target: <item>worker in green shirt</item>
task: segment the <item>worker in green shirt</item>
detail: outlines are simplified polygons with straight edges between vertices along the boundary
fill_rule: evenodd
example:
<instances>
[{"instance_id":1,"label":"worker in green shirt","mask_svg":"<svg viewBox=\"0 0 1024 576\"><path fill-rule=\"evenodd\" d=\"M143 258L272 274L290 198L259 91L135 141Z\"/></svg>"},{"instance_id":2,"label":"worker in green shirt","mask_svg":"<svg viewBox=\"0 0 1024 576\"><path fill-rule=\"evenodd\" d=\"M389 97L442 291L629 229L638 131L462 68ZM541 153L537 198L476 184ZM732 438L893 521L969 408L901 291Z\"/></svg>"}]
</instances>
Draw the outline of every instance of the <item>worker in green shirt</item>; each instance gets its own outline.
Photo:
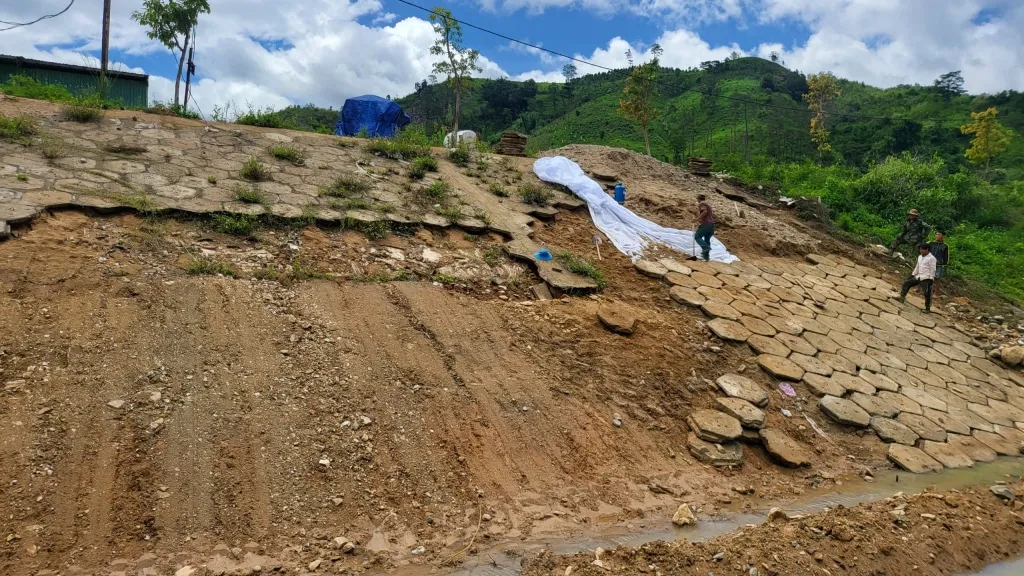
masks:
<instances>
[{"instance_id":1,"label":"worker in green shirt","mask_svg":"<svg viewBox=\"0 0 1024 576\"><path fill-rule=\"evenodd\" d=\"M908 219L904 222L899 234L890 247L890 255L894 255L897 248L904 244L913 246L915 248L924 243L928 230L928 225L921 219L917 209L911 209L908 213Z\"/></svg>"}]
</instances>

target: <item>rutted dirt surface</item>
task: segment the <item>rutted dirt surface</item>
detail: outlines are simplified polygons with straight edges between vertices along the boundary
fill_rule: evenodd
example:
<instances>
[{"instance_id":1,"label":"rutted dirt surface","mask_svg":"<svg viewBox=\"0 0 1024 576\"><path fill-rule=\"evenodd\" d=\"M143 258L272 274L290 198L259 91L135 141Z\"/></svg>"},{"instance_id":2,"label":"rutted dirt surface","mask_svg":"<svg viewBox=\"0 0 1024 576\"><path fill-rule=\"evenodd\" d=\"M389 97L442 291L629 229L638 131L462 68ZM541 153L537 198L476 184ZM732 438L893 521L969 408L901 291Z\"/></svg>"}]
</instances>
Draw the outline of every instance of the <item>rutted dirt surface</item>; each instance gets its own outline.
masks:
<instances>
[{"instance_id":1,"label":"rutted dirt surface","mask_svg":"<svg viewBox=\"0 0 1024 576\"><path fill-rule=\"evenodd\" d=\"M711 351L697 312L676 307L641 282L630 300L644 327L629 340L600 328L595 311L627 288L612 276L609 295L531 303L510 286L446 287L425 282L281 281L186 275L181 266L200 250L243 264L255 257L286 261L321 254L323 266L373 268L357 258L394 262L395 251L416 255L429 248L445 255L436 267L458 256L468 260L481 249L440 234L399 239L405 249L372 245L348 232L279 232L261 242L241 241L170 220L154 226L133 217L97 218L66 211L38 222L18 239L0 245L1 381L0 505L3 573L22 574L71 566L98 568L155 553L161 567L207 560L224 547L268 552L279 563L307 563L329 554L338 536L357 542L356 554L340 554L334 566L356 568L396 562L445 562L469 544L585 529L596 522L673 508L676 494L695 494L713 515L734 484L754 484L760 497L793 493L882 459L883 445L850 439L820 446L815 472L778 469L762 452L749 451L743 470L723 474L694 463L685 450L685 415L695 406L712 405L707 379L747 362L750 376L760 379L745 350ZM798 435L804 425L772 412L768 418ZM331 263L331 254L348 254L342 263ZM409 556L420 545L427 554Z\"/></svg>"},{"instance_id":2,"label":"rutted dirt surface","mask_svg":"<svg viewBox=\"0 0 1024 576\"><path fill-rule=\"evenodd\" d=\"M931 575L959 574L1019 555L1024 546L1022 504L1018 499L1011 504L985 487L961 491L931 492L907 496L900 493L879 502L836 509L788 519L784 516L703 542L656 542L636 548L621 548L596 554L591 552L561 557L546 552L529 561L523 576L622 574L755 574L768 576L798 574L846 574L858 576L926 574ZM1024 482L1008 487L996 487L1022 493Z\"/></svg>"},{"instance_id":3,"label":"rutted dirt surface","mask_svg":"<svg viewBox=\"0 0 1024 576\"><path fill-rule=\"evenodd\" d=\"M471 233L444 225L397 227L377 241L353 230L280 224L243 239L212 232L206 224L163 217L101 216L69 211L40 215L0 249L0 574L173 573L188 566L231 575L274 569L325 573L449 569L481 550L672 515L682 498L705 520L843 482L862 482L887 463L885 445L871 432L833 424L802 382L791 397L758 366L750 347L714 336L706 313L670 299L667 282L645 277L607 244L600 260L591 241L595 231L585 212L531 207L486 189L537 180L503 160L460 169L443 162L440 175L456 186L450 200L493 228L594 260L608 286L597 295L530 300L536 275L501 251L506 238L477 226ZM757 443L743 447L742 469L715 469L696 462L688 449L687 416L699 408L717 408L715 379L726 373L743 374L768 394L764 424L806 450L810 468L781 468ZM633 195L627 206L666 225L689 228L693 195L717 187L636 155L583 146L572 152L591 165L620 161ZM760 212L714 195L711 201L724 220L720 238L744 260L798 272L797 261L768 258L819 250L830 241L793 226L776 211ZM631 337L612 333L598 322L599 309L636 321ZM219 263L229 275L188 275L197 262ZM1024 413L1003 402L977 408L998 417ZM384 162L388 188L402 189L398 163ZM385 203L395 199L374 191L364 200ZM1014 438L1017 431L1005 425L999 437ZM411 195L418 210L434 209ZM709 268L703 280L719 282Z\"/></svg>"}]
</instances>

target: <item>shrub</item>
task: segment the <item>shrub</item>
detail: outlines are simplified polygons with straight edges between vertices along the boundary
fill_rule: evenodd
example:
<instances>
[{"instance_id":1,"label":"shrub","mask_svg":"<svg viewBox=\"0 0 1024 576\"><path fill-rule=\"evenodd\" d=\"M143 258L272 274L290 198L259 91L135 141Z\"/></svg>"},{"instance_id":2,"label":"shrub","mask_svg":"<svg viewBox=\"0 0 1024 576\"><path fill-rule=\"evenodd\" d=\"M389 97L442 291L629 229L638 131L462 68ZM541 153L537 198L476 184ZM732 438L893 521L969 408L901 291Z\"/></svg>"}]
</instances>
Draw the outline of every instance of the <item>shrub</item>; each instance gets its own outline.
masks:
<instances>
[{"instance_id":1,"label":"shrub","mask_svg":"<svg viewBox=\"0 0 1024 576\"><path fill-rule=\"evenodd\" d=\"M270 147L269 151L271 155L278 159L288 161L298 166L304 165L305 159L305 154L300 150L291 146L278 145Z\"/></svg>"},{"instance_id":2,"label":"shrub","mask_svg":"<svg viewBox=\"0 0 1024 576\"><path fill-rule=\"evenodd\" d=\"M546 206L553 197L553 193L539 185L531 183L526 183L519 186L518 192L523 203L539 206Z\"/></svg>"},{"instance_id":3,"label":"shrub","mask_svg":"<svg viewBox=\"0 0 1024 576\"><path fill-rule=\"evenodd\" d=\"M288 127L278 114L271 108L260 109L250 106L247 112L238 116L235 120L235 123L245 125L267 128L284 128Z\"/></svg>"},{"instance_id":4,"label":"shrub","mask_svg":"<svg viewBox=\"0 0 1024 576\"><path fill-rule=\"evenodd\" d=\"M387 237L390 232L390 222L382 220L381 221L369 222L361 224L357 227L368 239L375 240L379 240Z\"/></svg>"},{"instance_id":5,"label":"shrub","mask_svg":"<svg viewBox=\"0 0 1024 576\"><path fill-rule=\"evenodd\" d=\"M0 139L19 141L23 141L28 137L37 134L39 130L36 121L30 117L26 116L10 117L0 113Z\"/></svg>"},{"instance_id":6,"label":"shrub","mask_svg":"<svg viewBox=\"0 0 1024 576\"><path fill-rule=\"evenodd\" d=\"M234 193L236 199L244 203L257 204L267 204L267 199L258 189L255 185L246 186L240 185L235 188Z\"/></svg>"},{"instance_id":7,"label":"shrub","mask_svg":"<svg viewBox=\"0 0 1024 576\"><path fill-rule=\"evenodd\" d=\"M170 104L156 102L151 106L142 110L146 113L168 116L175 116L183 118L198 120L202 119L198 112L191 111L179 104L170 103Z\"/></svg>"},{"instance_id":8,"label":"shrub","mask_svg":"<svg viewBox=\"0 0 1024 576\"><path fill-rule=\"evenodd\" d=\"M509 197L510 195L509 191L497 183L491 183L487 189L493 194L500 197Z\"/></svg>"},{"instance_id":9,"label":"shrub","mask_svg":"<svg viewBox=\"0 0 1024 576\"><path fill-rule=\"evenodd\" d=\"M375 155L395 160L404 160L408 161L418 157L430 155L430 149L425 146L396 139L375 138L368 141L366 145L366 149Z\"/></svg>"},{"instance_id":10,"label":"shrub","mask_svg":"<svg viewBox=\"0 0 1024 576\"><path fill-rule=\"evenodd\" d=\"M237 236L249 237L253 237L260 225L260 217L249 215L219 214L214 214L212 218L212 226L216 231Z\"/></svg>"},{"instance_id":11,"label":"shrub","mask_svg":"<svg viewBox=\"0 0 1024 576\"><path fill-rule=\"evenodd\" d=\"M43 141L40 148L43 157L49 159L55 159L65 157L68 153L68 148L63 141L54 137L44 137Z\"/></svg>"},{"instance_id":12,"label":"shrub","mask_svg":"<svg viewBox=\"0 0 1024 576\"><path fill-rule=\"evenodd\" d=\"M208 184L209 183L213 185L216 185L218 180L216 176L211 175L207 177Z\"/></svg>"},{"instance_id":13,"label":"shrub","mask_svg":"<svg viewBox=\"0 0 1024 576\"><path fill-rule=\"evenodd\" d=\"M65 86L52 84L44 84L29 76L20 74L11 76L6 83L0 86L0 92L11 96L55 102L70 102L76 98Z\"/></svg>"},{"instance_id":14,"label":"shrub","mask_svg":"<svg viewBox=\"0 0 1024 576\"><path fill-rule=\"evenodd\" d=\"M578 256L568 251L560 251L555 254L555 258L564 265L572 272L579 275L591 278L597 285L599 290L604 289L607 285L603 272L587 259Z\"/></svg>"},{"instance_id":15,"label":"shrub","mask_svg":"<svg viewBox=\"0 0 1024 576\"><path fill-rule=\"evenodd\" d=\"M436 200L441 200L449 196L452 190L452 187L444 181L439 180L432 183L424 189L426 195Z\"/></svg>"},{"instance_id":16,"label":"shrub","mask_svg":"<svg viewBox=\"0 0 1024 576\"><path fill-rule=\"evenodd\" d=\"M408 171L408 175L410 179L419 180L425 177L426 171L423 169L416 166L411 166Z\"/></svg>"},{"instance_id":17,"label":"shrub","mask_svg":"<svg viewBox=\"0 0 1024 576\"><path fill-rule=\"evenodd\" d=\"M461 205L455 205L453 206L439 208L436 210L436 214L441 216L456 224L462 217L463 213Z\"/></svg>"},{"instance_id":18,"label":"shrub","mask_svg":"<svg viewBox=\"0 0 1024 576\"><path fill-rule=\"evenodd\" d=\"M234 269L227 263L221 262L206 258L198 257L191 260L185 269L186 273L190 275L221 275L232 278L236 276Z\"/></svg>"},{"instance_id":19,"label":"shrub","mask_svg":"<svg viewBox=\"0 0 1024 576\"><path fill-rule=\"evenodd\" d=\"M16 176L16 180L23 182L27 182L29 178L27 174L22 173L18 173Z\"/></svg>"},{"instance_id":20,"label":"shrub","mask_svg":"<svg viewBox=\"0 0 1024 576\"><path fill-rule=\"evenodd\" d=\"M425 172L437 172L437 159L431 156L421 156L413 161L413 168L417 168L421 169Z\"/></svg>"},{"instance_id":21,"label":"shrub","mask_svg":"<svg viewBox=\"0 0 1024 576\"><path fill-rule=\"evenodd\" d=\"M315 279L323 279L327 278L327 274L321 271L314 266L309 266L304 263L301 258L297 257L292 260L290 275L292 279L302 281L300 280Z\"/></svg>"},{"instance_id":22,"label":"shrub","mask_svg":"<svg viewBox=\"0 0 1024 576\"><path fill-rule=\"evenodd\" d=\"M244 164L239 174L241 178L256 182L269 180L271 176L271 172L269 167L259 161L256 157L250 156Z\"/></svg>"},{"instance_id":23,"label":"shrub","mask_svg":"<svg viewBox=\"0 0 1024 576\"><path fill-rule=\"evenodd\" d=\"M340 210L370 209L373 205L369 201L363 198L330 198L329 205L332 209Z\"/></svg>"},{"instance_id":24,"label":"shrub","mask_svg":"<svg viewBox=\"0 0 1024 576\"><path fill-rule=\"evenodd\" d=\"M457 165L457 166L464 167L468 166L470 159L470 154L468 146L463 143L448 151L448 160Z\"/></svg>"},{"instance_id":25,"label":"shrub","mask_svg":"<svg viewBox=\"0 0 1024 576\"><path fill-rule=\"evenodd\" d=\"M82 123L98 122L102 116L100 109L89 104L77 102L65 105L63 109L63 115L66 120Z\"/></svg>"},{"instance_id":26,"label":"shrub","mask_svg":"<svg viewBox=\"0 0 1024 576\"><path fill-rule=\"evenodd\" d=\"M329 186L320 188L320 196L325 196L339 198L347 198L361 194L371 189L371 184L362 178L350 175L341 175L334 180Z\"/></svg>"},{"instance_id":27,"label":"shrub","mask_svg":"<svg viewBox=\"0 0 1024 576\"><path fill-rule=\"evenodd\" d=\"M497 266L502 260L504 253L503 249L499 246L492 246L483 253L483 260L491 267Z\"/></svg>"}]
</instances>

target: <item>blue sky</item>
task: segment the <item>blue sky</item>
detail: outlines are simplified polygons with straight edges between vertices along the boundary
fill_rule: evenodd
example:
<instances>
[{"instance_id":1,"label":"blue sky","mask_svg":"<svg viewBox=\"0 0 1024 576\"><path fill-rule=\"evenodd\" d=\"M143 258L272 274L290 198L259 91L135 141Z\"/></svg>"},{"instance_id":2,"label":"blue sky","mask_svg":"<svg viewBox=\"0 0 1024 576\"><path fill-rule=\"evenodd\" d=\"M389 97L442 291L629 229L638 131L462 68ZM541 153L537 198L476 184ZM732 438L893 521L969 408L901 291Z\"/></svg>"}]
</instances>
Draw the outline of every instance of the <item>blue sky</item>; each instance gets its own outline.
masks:
<instances>
[{"instance_id":1,"label":"blue sky","mask_svg":"<svg viewBox=\"0 0 1024 576\"><path fill-rule=\"evenodd\" d=\"M664 47L663 65L686 68L710 59L722 59L734 51L761 58L778 51L789 67L806 72L829 70L843 77L882 87L905 83L929 84L945 71L962 69L970 92L990 92L1024 88L1024 2L1015 0L587 0L462 0L441 3L461 19L610 67L624 67L627 48L642 62L654 41ZM339 106L346 97L367 93L402 95L429 75L433 59L427 51L434 38L425 13L394 0L292 0L286 4L244 0L212 0L213 13L201 16L197 57L199 75L194 95L208 114L214 105L273 107L307 103ZM0 53L79 64L98 55L102 0L77 0L66 15L34 25L0 33ZM145 30L130 19L131 12L141 7L142 0L115 0L112 21L112 57L119 67L151 74L150 98L163 101L173 100L175 56L146 37ZM558 81L565 60L510 46L507 41L466 28L466 44L481 51L484 76ZM0 3L0 20L23 21L61 10L69 0ZM580 74L592 70L579 64Z\"/></svg>"}]
</instances>

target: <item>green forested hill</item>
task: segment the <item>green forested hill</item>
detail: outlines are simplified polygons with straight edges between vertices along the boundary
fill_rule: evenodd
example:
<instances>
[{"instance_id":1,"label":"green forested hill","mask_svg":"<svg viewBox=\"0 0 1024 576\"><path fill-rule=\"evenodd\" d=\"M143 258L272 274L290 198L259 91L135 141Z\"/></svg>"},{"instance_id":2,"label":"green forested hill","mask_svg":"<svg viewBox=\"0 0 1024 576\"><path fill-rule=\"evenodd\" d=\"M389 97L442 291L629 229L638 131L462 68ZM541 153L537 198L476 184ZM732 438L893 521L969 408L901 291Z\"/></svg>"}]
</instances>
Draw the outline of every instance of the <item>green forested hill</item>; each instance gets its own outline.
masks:
<instances>
[{"instance_id":1,"label":"green forested hill","mask_svg":"<svg viewBox=\"0 0 1024 576\"><path fill-rule=\"evenodd\" d=\"M808 87L804 76L765 59L741 58L722 62L712 62L691 70L662 69L660 77L659 117L651 130L652 154L663 160L677 163L689 155L707 156L727 165L761 156L777 162L818 158L808 136L809 114L801 97ZM948 97L934 87L904 86L884 90L849 81L841 81L842 94L833 105L834 114L829 117L834 153L825 163L862 167L905 151L926 156L937 154L952 168L964 165L963 151L970 141L958 128L970 119L969 113L997 105L1002 123L1024 135L1024 94L1015 92L978 96L964 95ZM530 150L543 150L571 143L593 143L643 151L643 138L635 125L615 114L627 73L626 69L580 77L568 85L475 79L464 103L460 127L477 131L486 141L496 142L502 130L513 129L530 135ZM414 93L398 100L429 135L438 131L438 125L450 125L450 92L443 82L431 85L424 80ZM997 181L1005 177L1013 181L1024 174L1024 141L1016 138L1009 151L993 162Z\"/></svg>"},{"instance_id":2,"label":"green forested hill","mask_svg":"<svg viewBox=\"0 0 1024 576\"><path fill-rule=\"evenodd\" d=\"M829 107L832 152L821 158L809 137L810 114L802 97L809 87L805 75L759 58L741 58L704 63L696 70L661 69L657 107L661 111L650 132L652 154L665 161L683 165L689 155L711 157L716 170L727 172L745 182L785 194L819 197L828 208L837 233L884 244L893 239L908 209L917 207L934 230L945 230L951 249L950 275L984 282L1011 299L1024 303L1024 94L1012 91L993 95L955 94L930 86L904 86L882 89L840 79L841 94ZM474 79L462 105L460 128L475 130L485 142L495 143L503 130L515 130L529 135L529 151L535 152L574 143L598 144L644 151L640 130L616 112L629 71L619 70L581 77L567 84ZM437 145L450 125L451 93L445 83L418 82L415 92L398 100L415 121L404 137L430 137ZM959 131L973 113L997 106L1000 121L1015 133L1007 150L993 159L987 171L967 164L964 152L971 140ZM296 107L270 114L283 124L325 130L336 112Z\"/></svg>"}]
</instances>

